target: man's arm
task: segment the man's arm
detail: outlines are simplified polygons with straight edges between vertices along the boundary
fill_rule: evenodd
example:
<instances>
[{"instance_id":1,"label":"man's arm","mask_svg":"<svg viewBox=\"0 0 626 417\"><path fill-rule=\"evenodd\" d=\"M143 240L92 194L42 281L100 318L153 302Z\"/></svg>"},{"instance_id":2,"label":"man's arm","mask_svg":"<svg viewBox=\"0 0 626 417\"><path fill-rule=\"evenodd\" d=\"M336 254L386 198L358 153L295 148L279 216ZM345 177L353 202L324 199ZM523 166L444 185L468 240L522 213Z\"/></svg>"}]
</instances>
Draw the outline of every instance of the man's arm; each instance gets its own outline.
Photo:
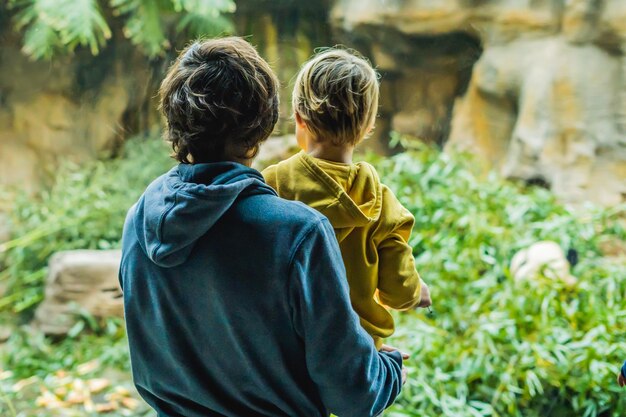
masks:
<instances>
[{"instance_id":1,"label":"man's arm","mask_svg":"<svg viewBox=\"0 0 626 417\"><path fill-rule=\"evenodd\" d=\"M295 330L303 340L308 371L318 387L325 405L333 413L340 417L365 417L378 415L394 401L402 387L402 359L399 352L377 352L371 338L361 327L356 314L351 307L344 266L334 232L328 221L324 219L310 229L302 238L293 255L290 274L289 293L292 310L292 319Z\"/></svg>"}]
</instances>

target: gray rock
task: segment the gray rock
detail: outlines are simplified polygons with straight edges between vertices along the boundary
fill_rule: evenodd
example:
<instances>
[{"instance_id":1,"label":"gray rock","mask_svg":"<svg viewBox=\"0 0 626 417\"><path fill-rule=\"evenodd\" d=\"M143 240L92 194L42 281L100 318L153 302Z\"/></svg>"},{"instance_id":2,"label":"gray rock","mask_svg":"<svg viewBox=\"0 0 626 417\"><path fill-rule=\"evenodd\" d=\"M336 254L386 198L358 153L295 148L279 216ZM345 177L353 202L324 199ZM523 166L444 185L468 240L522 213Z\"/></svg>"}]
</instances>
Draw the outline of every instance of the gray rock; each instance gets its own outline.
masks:
<instances>
[{"instance_id":1,"label":"gray rock","mask_svg":"<svg viewBox=\"0 0 626 417\"><path fill-rule=\"evenodd\" d=\"M620 92L615 87L621 83L621 59L606 52L593 44L573 45L563 38L521 40L487 50L476 64L467 94L457 104L452 124L452 132L446 147L471 151L496 168L506 177L527 180L539 179L546 182L563 201L570 202L594 201L606 205L618 205L626 194L626 142L616 116L616 104L620 99Z\"/></svg>"},{"instance_id":2,"label":"gray rock","mask_svg":"<svg viewBox=\"0 0 626 417\"><path fill-rule=\"evenodd\" d=\"M58 335L66 334L76 322L78 309L95 317L123 317L123 305L122 294L118 280L118 273L121 257L121 251L115 250L106 251L92 250L75 250L56 253L49 261L49 270L45 290L45 299L36 310L34 325L47 334Z\"/></svg>"}]
</instances>

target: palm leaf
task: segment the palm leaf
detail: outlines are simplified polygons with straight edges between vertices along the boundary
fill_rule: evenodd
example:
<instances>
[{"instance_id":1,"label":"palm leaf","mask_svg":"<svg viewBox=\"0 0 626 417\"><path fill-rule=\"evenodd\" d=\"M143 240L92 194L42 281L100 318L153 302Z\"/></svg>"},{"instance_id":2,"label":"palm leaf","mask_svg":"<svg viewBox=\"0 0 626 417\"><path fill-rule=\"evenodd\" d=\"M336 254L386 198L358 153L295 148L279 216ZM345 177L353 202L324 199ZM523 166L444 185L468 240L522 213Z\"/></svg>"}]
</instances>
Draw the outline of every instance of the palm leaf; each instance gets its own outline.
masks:
<instances>
[{"instance_id":1,"label":"palm leaf","mask_svg":"<svg viewBox=\"0 0 626 417\"><path fill-rule=\"evenodd\" d=\"M17 30L25 29L24 44L24 52L34 58L50 57L56 48L62 47L66 50L72 52L78 46L88 47L95 56L111 36L111 31L103 16L96 0L15 0L8 4L12 8L18 10L15 19Z\"/></svg>"},{"instance_id":2,"label":"palm leaf","mask_svg":"<svg viewBox=\"0 0 626 417\"><path fill-rule=\"evenodd\" d=\"M191 14L196 14L202 16L217 18L221 13L233 13L236 8L235 2L231 0L172 0L175 11L180 12L186 11Z\"/></svg>"},{"instance_id":3,"label":"palm leaf","mask_svg":"<svg viewBox=\"0 0 626 417\"><path fill-rule=\"evenodd\" d=\"M174 10L182 15L176 29L178 33L184 33L191 37L214 36L223 33L232 33L234 28L231 20L223 15L235 12L236 6L232 0L172 0Z\"/></svg>"},{"instance_id":4,"label":"palm leaf","mask_svg":"<svg viewBox=\"0 0 626 417\"><path fill-rule=\"evenodd\" d=\"M165 49L170 45L164 34L161 19L161 12L157 0L111 0L110 5L120 14L126 14L128 15L124 29L124 35L135 45L139 46L150 57L155 57L162 54Z\"/></svg>"},{"instance_id":5,"label":"palm leaf","mask_svg":"<svg viewBox=\"0 0 626 417\"><path fill-rule=\"evenodd\" d=\"M181 18L176 28L178 33L184 33L191 37L214 36L224 33L232 33L234 29L232 21L223 15L219 15L216 17L211 17L194 13L188 13Z\"/></svg>"},{"instance_id":6,"label":"palm leaf","mask_svg":"<svg viewBox=\"0 0 626 417\"><path fill-rule=\"evenodd\" d=\"M29 26L24 35L24 38L22 50L25 54L35 59L49 59L54 55L55 51L62 47L62 42L57 32L50 26L38 20Z\"/></svg>"}]
</instances>

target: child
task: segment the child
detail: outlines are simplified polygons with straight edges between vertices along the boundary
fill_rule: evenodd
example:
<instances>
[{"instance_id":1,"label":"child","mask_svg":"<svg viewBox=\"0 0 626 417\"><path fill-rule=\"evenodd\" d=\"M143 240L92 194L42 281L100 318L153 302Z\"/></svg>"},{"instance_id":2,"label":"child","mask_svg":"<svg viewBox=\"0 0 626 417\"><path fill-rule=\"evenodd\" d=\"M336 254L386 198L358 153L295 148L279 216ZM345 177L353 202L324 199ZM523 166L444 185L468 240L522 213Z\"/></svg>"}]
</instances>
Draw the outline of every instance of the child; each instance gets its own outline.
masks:
<instances>
[{"instance_id":1,"label":"child","mask_svg":"<svg viewBox=\"0 0 626 417\"><path fill-rule=\"evenodd\" d=\"M352 163L353 149L373 129L377 112L379 89L377 74L368 62L354 52L338 49L329 49L319 54L304 64L296 79L292 100L296 124L296 137L302 151L291 158L269 167L263 171L266 182L276 190L280 197L303 202L322 213L330 220L338 239L347 274L351 301L363 327L372 337L378 349L382 348L383 340L394 332L393 318L384 306L396 309L408 309L415 306L425 307L430 305L429 290L416 271L411 247L407 244L415 219L399 202L391 190L381 183L375 169L365 162Z\"/></svg>"}]
</instances>

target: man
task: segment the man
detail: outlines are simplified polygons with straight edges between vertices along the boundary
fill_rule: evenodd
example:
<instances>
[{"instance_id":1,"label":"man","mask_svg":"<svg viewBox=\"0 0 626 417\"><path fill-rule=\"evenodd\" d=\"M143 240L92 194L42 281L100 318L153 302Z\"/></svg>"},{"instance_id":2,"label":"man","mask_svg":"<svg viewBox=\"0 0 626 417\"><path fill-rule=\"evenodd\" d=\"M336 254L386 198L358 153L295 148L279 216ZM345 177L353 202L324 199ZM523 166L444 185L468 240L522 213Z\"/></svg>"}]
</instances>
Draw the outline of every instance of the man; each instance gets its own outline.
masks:
<instances>
[{"instance_id":1,"label":"man","mask_svg":"<svg viewBox=\"0 0 626 417\"><path fill-rule=\"evenodd\" d=\"M250 165L259 145L271 134L278 117L278 81L268 65L248 43L238 37L195 42L181 53L161 85L161 107L167 121L167 135L179 165L153 182L129 212L124 229L122 261L120 271L134 380L140 394L162 417L179 416L291 416L310 417L330 415L362 417L379 415L398 395L405 377L400 352L378 352L351 309L343 263L332 227L324 216L300 203L281 200Z\"/></svg>"}]
</instances>

